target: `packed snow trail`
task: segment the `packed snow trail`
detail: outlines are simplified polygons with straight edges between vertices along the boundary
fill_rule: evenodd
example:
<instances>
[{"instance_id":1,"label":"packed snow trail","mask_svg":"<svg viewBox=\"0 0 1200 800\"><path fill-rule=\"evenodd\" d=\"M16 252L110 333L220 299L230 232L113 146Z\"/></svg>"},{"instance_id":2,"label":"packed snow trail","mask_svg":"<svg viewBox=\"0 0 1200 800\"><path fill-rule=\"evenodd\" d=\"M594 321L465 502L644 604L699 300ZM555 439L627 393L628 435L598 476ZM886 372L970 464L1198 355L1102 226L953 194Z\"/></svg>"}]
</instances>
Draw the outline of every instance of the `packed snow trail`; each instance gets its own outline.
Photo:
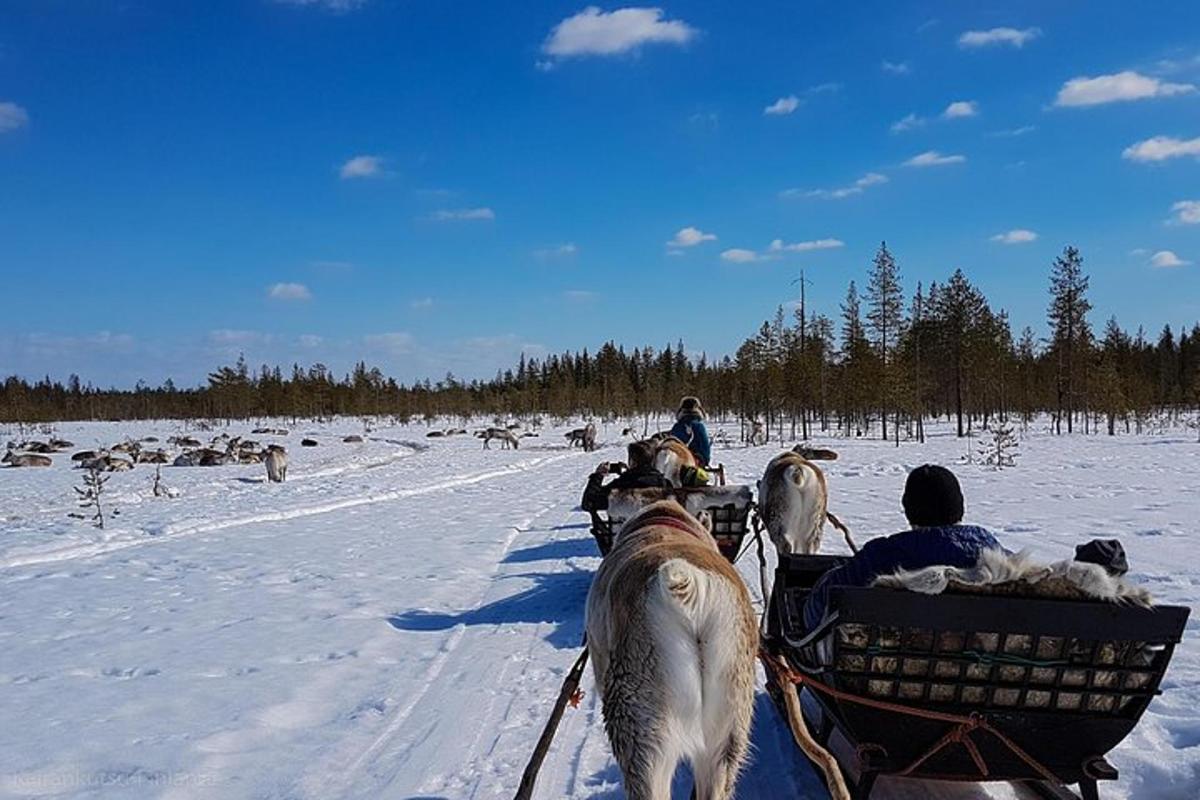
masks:
<instances>
[{"instance_id":1,"label":"packed snow trail","mask_svg":"<svg viewBox=\"0 0 1200 800\"><path fill-rule=\"evenodd\" d=\"M261 467L163 470L163 480L183 493L178 500L151 499L148 469L113 475L111 500L121 512L103 533L67 516L78 475L61 462L49 470L0 470L0 797L163 798L510 798L582 637L584 597L599 559L577 503L584 478L597 461L622 457L615 432L598 454L564 449L560 433L547 432L515 451L482 450L474 438L424 442L421 429L386 430L360 446L340 443L353 420L305 431L323 440L320 449L292 449L294 479L282 485L261 484ZM1072 545L1095 536L1122 538L1134 572L1162 601L1196 606L1200 598L1193 443L1182 439L1029 437L1016 468L998 473L958 464L971 519L992 528L1006 544L1050 559L1069 556ZM1163 690L1132 737L1112 754L1123 780L1103 788L1105 798L1192 798L1200 793L1200 652L1189 637L1179 648ZM963 443L936 435L925 448L829 439L842 458L827 465L833 510L851 526L859 542L902 527L898 498L907 468L927 460L955 464ZM537 798L623 798L588 669L583 704L567 711L538 781ZM754 753L737 791L740 798L821 797L819 783L760 688L752 737ZM1015 797L1012 787L880 780L877 799ZM79 443L174 432L168 424L92 424L59 431ZM733 483L754 483L775 447L718 449ZM752 552L738 565L758 601L758 571ZM823 550L843 553L841 537L829 533ZM681 769L674 796L686 797L690 781Z\"/></svg>"}]
</instances>

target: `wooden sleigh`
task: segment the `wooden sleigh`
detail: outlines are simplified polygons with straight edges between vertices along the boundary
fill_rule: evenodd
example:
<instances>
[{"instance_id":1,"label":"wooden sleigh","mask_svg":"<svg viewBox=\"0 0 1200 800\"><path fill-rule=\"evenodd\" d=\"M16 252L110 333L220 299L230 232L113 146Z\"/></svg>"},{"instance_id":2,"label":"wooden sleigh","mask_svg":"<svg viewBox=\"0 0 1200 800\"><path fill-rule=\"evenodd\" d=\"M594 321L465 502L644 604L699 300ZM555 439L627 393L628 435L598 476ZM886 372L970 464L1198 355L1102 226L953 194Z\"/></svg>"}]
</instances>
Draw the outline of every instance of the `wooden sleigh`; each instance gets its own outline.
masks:
<instances>
[{"instance_id":1,"label":"wooden sleigh","mask_svg":"<svg viewBox=\"0 0 1200 800\"><path fill-rule=\"evenodd\" d=\"M867 798L878 775L957 781L1022 781L1044 797L1078 797L1065 786L1077 783L1083 800L1098 799L1097 782L1117 779L1118 772L1104 757L1131 732L1158 689L1190 613L1187 607L1158 606L1150 609L1099 602L1015 596L946 593L932 596L890 588L834 588L825 620L813 632L804 630L802 610L816 579L845 559L831 556L782 556L775 575L763 653L771 696L782 705L787 682L810 690L816 715L804 721L823 747L838 730L851 754L838 759L844 775L858 776L848 787L856 800Z\"/></svg>"},{"instance_id":2,"label":"wooden sleigh","mask_svg":"<svg viewBox=\"0 0 1200 800\"><path fill-rule=\"evenodd\" d=\"M592 513L591 532L602 555L606 555L612 546L615 534L624 522L646 505L664 499L675 499L692 515L697 516L703 511L708 512L713 522L712 533L722 554L731 562L736 559L746 535L753 501L752 487L741 485L723 485L669 489L634 489L613 491L609 497L608 509Z\"/></svg>"}]
</instances>

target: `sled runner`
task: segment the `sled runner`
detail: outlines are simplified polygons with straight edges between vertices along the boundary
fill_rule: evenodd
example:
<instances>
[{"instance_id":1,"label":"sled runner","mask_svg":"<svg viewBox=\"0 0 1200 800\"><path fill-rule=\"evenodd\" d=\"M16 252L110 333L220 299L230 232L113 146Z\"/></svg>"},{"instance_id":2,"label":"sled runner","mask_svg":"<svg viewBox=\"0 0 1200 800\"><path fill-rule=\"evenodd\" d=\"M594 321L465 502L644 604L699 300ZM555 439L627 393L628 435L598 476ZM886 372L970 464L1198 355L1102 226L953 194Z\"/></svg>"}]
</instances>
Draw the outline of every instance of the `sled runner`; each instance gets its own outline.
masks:
<instances>
[{"instance_id":1,"label":"sled runner","mask_svg":"<svg viewBox=\"0 0 1200 800\"><path fill-rule=\"evenodd\" d=\"M749 513L753 503L753 494L750 487L742 485L732 486L721 485L670 489L635 489L614 491L609 497L608 510L594 513L591 531L602 555L606 555L612 546L614 535L625 521L644 506L662 499L674 498L694 516L705 510L711 515L713 523L712 533L722 554L731 562L735 560L747 531Z\"/></svg>"},{"instance_id":2,"label":"sled runner","mask_svg":"<svg viewBox=\"0 0 1200 800\"><path fill-rule=\"evenodd\" d=\"M933 596L889 588L842 588L831 591L830 612L816 630L805 632L802 613L807 594L820 576L845 559L820 556L782 556L776 574L763 653L771 696L781 704L787 682L810 690L818 716L806 721L816 740L824 746L836 729L849 745L849 755L835 748L856 800L866 800L878 775L961 781L1023 781L1045 797L1075 797L1065 786L1076 783L1084 800L1098 799L1097 782L1119 777L1104 756L1130 733L1158 689L1189 615L1187 607L1159 606L1149 609L1102 602L948 593Z\"/></svg>"}]
</instances>

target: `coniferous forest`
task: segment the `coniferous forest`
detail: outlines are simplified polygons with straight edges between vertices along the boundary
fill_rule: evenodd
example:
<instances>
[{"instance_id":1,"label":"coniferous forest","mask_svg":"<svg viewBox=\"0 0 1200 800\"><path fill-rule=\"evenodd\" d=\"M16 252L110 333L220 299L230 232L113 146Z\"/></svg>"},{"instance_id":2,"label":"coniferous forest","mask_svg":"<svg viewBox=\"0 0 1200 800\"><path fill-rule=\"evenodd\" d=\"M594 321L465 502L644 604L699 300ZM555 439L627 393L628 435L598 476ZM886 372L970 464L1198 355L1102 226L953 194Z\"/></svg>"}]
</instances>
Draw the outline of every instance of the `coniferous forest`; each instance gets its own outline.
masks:
<instances>
[{"instance_id":1,"label":"coniferous forest","mask_svg":"<svg viewBox=\"0 0 1200 800\"><path fill-rule=\"evenodd\" d=\"M1140 431L1150 418L1185 418L1200 409L1200 323L1177 331L1168 324L1154 332L1124 330L1116 319L1092 320L1088 280L1080 251L1068 246L1049 268L1045 337L1028 328L1014 333L1004 309L995 308L960 269L941 282L915 286L906 296L898 263L884 243L878 250L863 286L852 280L836 314L808 308L802 300L790 315L781 307L731 354L717 359L688 357L683 343L627 348L610 340L596 349L521 360L489 380L463 381L452 376L405 385L360 362L349 375L337 376L324 365L252 368L244 360L214 369L204 387L180 388L169 381L157 388L99 389L72 376L65 382L8 377L0 387L0 421L21 422L91 419L309 417L340 415L386 415L405 420L451 416L584 416L608 419L648 419L672 408L682 394L699 394L711 415L765 421L770 439L834 434L922 440L925 419L941 417L950 420L961 437L995 421L1027 423L1037 414L1048 414L1055 433Z\"/></svg>"}]
</instances>

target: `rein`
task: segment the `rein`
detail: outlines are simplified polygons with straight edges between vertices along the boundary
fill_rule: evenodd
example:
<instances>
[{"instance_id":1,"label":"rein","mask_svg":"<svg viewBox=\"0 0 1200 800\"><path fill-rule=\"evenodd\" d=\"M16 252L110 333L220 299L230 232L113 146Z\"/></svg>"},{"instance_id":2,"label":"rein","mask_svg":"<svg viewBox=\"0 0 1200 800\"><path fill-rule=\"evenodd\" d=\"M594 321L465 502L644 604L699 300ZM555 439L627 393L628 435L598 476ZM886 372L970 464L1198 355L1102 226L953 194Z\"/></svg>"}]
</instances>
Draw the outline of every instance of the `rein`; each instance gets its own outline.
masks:
<instances>
[{"instance_id":1,"label":"rein","mask_svg":"<svg viewBox=\"0 0 1200 800\"><path fill-rule=\"evenodd\" d=\"M669 515L655 515L638 520L638 529L654 525L669 527L687 533L692 536L703 541L707 541L706 537L697 532L694 526L689 524L685 521ZM710 534L707 538L711 538Z\"/></svg>"}]
</instances>

